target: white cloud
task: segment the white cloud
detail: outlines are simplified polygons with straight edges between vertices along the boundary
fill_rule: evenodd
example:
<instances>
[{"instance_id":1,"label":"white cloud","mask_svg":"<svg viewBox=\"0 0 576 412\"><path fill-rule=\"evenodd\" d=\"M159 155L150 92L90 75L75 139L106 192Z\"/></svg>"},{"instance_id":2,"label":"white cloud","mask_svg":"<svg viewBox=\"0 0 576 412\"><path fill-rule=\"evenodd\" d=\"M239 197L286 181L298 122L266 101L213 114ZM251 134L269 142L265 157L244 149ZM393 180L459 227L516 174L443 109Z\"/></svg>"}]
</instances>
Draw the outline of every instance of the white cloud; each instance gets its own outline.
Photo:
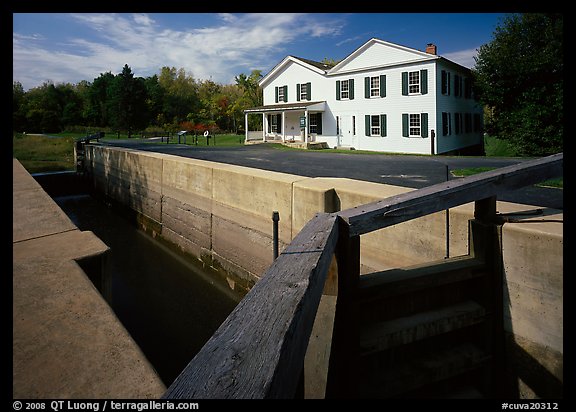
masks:
<instances>
[{"instance_id":1,"label":"white cloud","mask_svg":"<svg viewBox=\"0 0 576 412\"><path fill-rule=\"evenodd\" d=\"M264 69L272 67L280 58L277 53L285 52L292 41L309 37L331 36L338 34L340 25L327 22L314 15L279 13L267 14L259 13L238 15L220 14L218 21L211 26L178 30L162 26L147 14L122 15L118 14L74 14L70 15L76 23L80 23L90 32L90 36L71 33L64 43L32 42L17 33L13 33L13 58L14 80L22 83L25 89L38 86L48 78L56 83L65 82L75 83L81 80L91 81L102 73L110 71L117 74L126 63L137 76L148 76L159 72L162 66L183 68L197 79L210 79L223 83L231 83L236 75L254 69Z\"/></svg>"},{"instance_id":2,"label":"white cloud","mask_svg":"<svg viewBox=\"0 0 576 412\"><path fill-rule=\"evenodd\" d=\"M448 53L441 55L445 58L468 68L472 68L475 66L475 62L474 57L476 57L480 46L476 48L469 49Z\"/></svg>"}]
</instances>

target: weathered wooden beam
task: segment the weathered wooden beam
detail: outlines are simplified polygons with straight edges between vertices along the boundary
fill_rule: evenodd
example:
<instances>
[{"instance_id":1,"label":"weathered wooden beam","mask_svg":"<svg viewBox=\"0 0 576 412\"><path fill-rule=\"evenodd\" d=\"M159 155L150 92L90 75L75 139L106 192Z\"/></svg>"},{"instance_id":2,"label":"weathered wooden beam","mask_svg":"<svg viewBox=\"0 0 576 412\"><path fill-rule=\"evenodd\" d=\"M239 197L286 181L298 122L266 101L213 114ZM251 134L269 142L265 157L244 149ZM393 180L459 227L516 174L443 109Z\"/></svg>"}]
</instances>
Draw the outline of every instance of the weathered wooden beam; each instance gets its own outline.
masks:
<instances>
[{"instance_id":1,"label":"weathered wooden beam","mask_svg":"<svg viewBox=\"0 0 576 412\"><path fill-rule=\"evenodd\" d=\"M511 190L530 185L555 177L562 176L563 172L563 152L552 156L536 159L478 174L461 179L444 182L417 190L390 197L379 201L344 210L338 213L350 226L350 237L370 232L432 213L481 199L486 199Z\"/></svg>"},{"instance_id":2,"label":"weathered wooden beam","mask_svg":"<svg viewBox=\"0 0 576 412\"><path fill-rule=\"evenodd\" d=\"M303 367L306 350L329 267L335 250L338 237L337 216L324 213L315 216L299 233L274 262L262 278L243 299L206 344L187 366L167 390L162 398L227 398L292 398L295 394Z\"/></svg>"}]
</instances>

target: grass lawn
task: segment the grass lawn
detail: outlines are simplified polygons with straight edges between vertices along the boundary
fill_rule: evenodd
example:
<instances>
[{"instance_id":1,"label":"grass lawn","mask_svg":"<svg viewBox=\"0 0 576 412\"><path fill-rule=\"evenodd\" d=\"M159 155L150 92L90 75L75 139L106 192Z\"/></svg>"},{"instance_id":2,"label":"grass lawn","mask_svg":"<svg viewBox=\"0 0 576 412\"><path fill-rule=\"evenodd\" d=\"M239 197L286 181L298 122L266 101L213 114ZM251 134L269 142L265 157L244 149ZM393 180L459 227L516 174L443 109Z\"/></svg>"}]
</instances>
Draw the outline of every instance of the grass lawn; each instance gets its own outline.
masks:
<instances>
[{"instance_id":1,"label":"grass lawn","mask_svg":"<svg viewBox=\"0 0 576 412\"><path fill-rule=\"evenodd\" d=\"M13 136L13 157L19 160L29 173L47 172L56 171L75 170L73 146L75 138L71 137L54 138L35 135L27 135L17 134Z\"/></svg>"}]
</instances>

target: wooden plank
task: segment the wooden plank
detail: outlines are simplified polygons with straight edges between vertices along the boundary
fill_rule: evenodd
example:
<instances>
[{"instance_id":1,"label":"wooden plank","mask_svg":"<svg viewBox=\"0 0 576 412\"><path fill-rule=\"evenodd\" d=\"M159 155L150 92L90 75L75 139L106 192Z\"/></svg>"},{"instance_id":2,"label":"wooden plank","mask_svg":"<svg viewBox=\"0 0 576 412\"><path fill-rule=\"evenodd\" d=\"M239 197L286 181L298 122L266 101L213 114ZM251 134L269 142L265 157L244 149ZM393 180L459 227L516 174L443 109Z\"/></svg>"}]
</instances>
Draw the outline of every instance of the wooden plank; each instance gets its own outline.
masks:
<instances>
[{"instance_id":1,"label":"wooden plank","mask_svg":"<svg viewBox=\"0 0 576 412\"><path fill-rule=\"evenodd\" d=\"M485 199L508 191L540 182L563 174L563 152L550 156L524 162L519 164L501 168L460 179L441 183L374 202L345 210L338 213L350 226L350 236L360 235L439 211L481 199Z\"/></svg>"},{"instance_id":2,"label":"wooden plank","mask_svg":"<svg viewBox=\"0 0 576 412\"><path fill-rule=\"evenodd\" d=\"M338 235L337 216L321 213L311 220L274 262L262 278L237 306L211 338L166 391L163 398L293 398L301 375L305 353L327 274L336 246Z\"/></svg>"},{"instance_id":3,"label":"wooden plank","mask_svg":"<svg viewBox=\"0 0 576 412\"><path fill-rule=\"evenodd\" d=\"M486 274L485 264L482 260L469 256L460 256L444 260L427 263L399 269L394 269L368 274L361 276L355 298L357 302L385 299L389 297L421 290L434 288L452 283L468 281Z\"/></svg>"},{"instance_id":4,"label":"wooden plank","mask_svg":"<svg viewBox=\"0 0 576 412\"><path fill-rule=\"evenodd\" d=\"M360 350L362 355L368 355L396 347L413 343L424 339L467 327L484 321L486 314L485 308L473 301L466 301L438 309L422 312L407 316L370 324L363 327L360 336Z\"/></svg>"}]
</instances>

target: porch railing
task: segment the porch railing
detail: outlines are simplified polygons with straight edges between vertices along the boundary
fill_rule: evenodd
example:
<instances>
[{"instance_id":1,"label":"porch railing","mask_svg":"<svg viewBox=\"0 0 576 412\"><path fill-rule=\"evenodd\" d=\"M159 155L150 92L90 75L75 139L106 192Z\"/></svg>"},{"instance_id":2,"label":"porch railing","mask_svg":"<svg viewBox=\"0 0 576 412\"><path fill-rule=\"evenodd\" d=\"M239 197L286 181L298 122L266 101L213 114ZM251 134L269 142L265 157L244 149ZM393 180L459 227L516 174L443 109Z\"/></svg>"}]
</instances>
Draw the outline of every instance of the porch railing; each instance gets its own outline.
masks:
<instances>
[{"instance_id":1,"label":"porch railing","mask_svg":"<svg viewBox=\"0 0 576 412\"><path fill-rule=\"evenodd\" d=\"M200 351L167 390L163 398L293 398L300 390L306 352L316 314L327 280L337 275L338 291L335 325L342 320L342 313L359 278L360 258L360 235L473 201L475 202L475 219L489 219L496 214L496 196L502 193L563 175L563 153L525 162L457 180L449 181L331 214L320 213L311 219L268 269L263 277L244 298Z\"/></svg>"}]
</instances>

